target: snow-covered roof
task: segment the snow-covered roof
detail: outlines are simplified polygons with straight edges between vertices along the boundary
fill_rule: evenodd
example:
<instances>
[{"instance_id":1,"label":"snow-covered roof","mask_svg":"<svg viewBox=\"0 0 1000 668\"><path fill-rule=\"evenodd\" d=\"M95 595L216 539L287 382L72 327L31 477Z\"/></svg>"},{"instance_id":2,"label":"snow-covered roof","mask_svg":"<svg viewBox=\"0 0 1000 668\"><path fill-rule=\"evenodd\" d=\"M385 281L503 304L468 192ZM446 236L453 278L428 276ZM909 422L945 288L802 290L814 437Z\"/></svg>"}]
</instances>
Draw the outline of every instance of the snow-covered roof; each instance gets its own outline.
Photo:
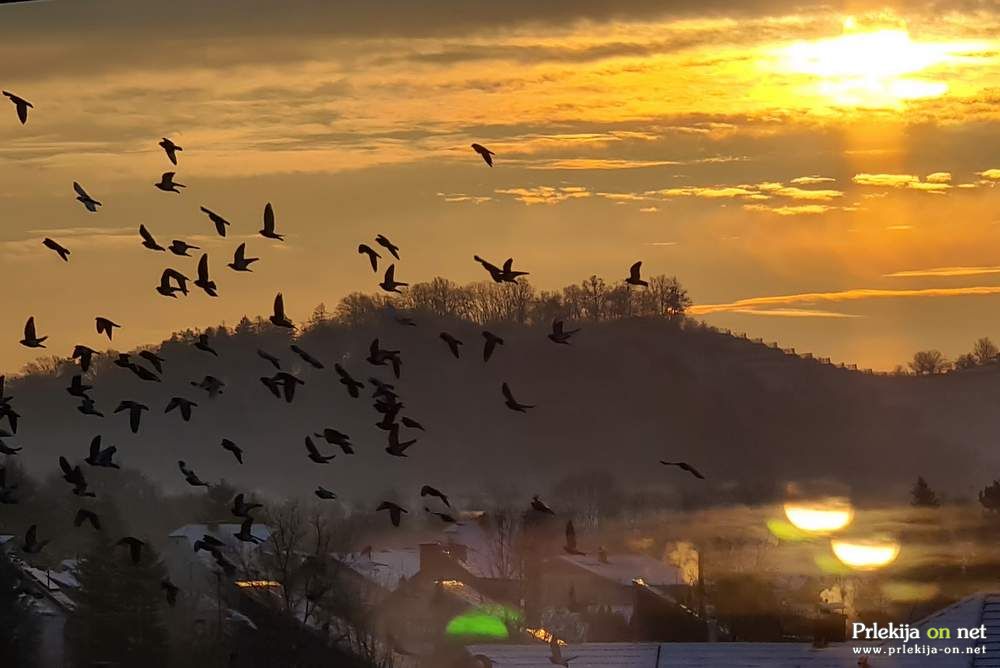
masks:
<instances>
[{"instance_id":1,"label":"snow-covered roof","mask_svg":"<svg viewBox=\"0 0 1000 668\"><path fill-rule=\"evenodd\" d=\"M420 554L418 548L399 548L401 549L377 550L372 551L370 560L366 554L358 553L352 553L343 558L342 562L367 580L392 592L399 586L401 579L409 579L418 573L420 568Z\"/></svg>"},{"instance_id":2,"label":"snow-covered roof","mask_svg":"<svg viewBox=\"0 0 1000 668\"><path fill-rule=\"evenodd\" d=\"M848 645L839 645L817 650L808 644L788 643L588 643L567 645L562 650L563 658L578 657L569 664L574 668L846 668L855 666L857 659ZM501 666L515 668L551 668L549 647L541 642L530 645L472 645L467 648L471 655L483 654Z\"/></svg>"},{"instance_id":3,"label":"snow-covered roof","mask_svg":"<svg viewBox=\"0 0 1000 668\"><path fill-rule=\"evenodd\" d=\"M15 539L16 537L15 535L5 534L0 534L0 547Z\"/></svg>"},{"instance_id":4,"label":"snow-covered roof","mask_svg":"<svg viewBox=\"0 0 1000 668\"><path fill-rule=\"evenodd\" d=\"M627 586L637 579L641 579L645 584L653 586L685 584L680 569L645 555L629 554L613 554L608 556L606 564L593 555L562 555L558 558L588 571L602 578Z\"/></svg>"}]
</instances>

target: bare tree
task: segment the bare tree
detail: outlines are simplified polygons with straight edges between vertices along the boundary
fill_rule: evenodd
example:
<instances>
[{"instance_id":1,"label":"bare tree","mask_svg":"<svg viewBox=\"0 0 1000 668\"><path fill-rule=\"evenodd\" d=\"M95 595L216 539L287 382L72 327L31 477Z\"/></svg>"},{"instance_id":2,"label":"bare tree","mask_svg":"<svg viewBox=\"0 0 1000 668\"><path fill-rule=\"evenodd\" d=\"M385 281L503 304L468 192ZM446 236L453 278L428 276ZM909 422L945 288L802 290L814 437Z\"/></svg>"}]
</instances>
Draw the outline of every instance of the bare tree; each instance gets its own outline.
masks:
<instances>
[{"instance_id":1,"label":"bare tree","mask_svg":"<svg viewBox=\"0 0 1000 668\"><path fill-rule=\"evenodd\" d=\"M920 351L914 354L913 359L909 364L910 369L917 375L931 375L944 373L951 369L951 364L939 350L929 350L927 351Z\"/></svg>"}]
</instances>

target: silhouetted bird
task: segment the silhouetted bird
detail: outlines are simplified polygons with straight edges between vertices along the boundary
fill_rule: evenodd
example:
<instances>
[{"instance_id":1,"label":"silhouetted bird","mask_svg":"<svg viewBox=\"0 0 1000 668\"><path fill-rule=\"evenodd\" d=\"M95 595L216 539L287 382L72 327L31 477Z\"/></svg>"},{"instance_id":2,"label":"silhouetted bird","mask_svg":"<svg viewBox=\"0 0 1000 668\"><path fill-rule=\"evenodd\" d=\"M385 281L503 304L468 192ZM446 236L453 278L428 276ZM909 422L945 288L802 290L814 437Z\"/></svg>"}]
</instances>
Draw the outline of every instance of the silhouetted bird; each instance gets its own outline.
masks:
<instances>
[{"instance_id":1,"label":"silhouetted bird","mask_svg":"<svg viewBox=\"0 0 1000 668\"><path fill-rule=\"evenodd\" d=\"M685 462L671 462L660 460L660 463L667 466L675 466L689 473L698 479L704 480L705 478L699 471L689 464Z\"/></svg>"},{"instance_id":2,"label":"silhouetted bird","mask_svg":"<svg viewBox=\"0 0 1000 668\"><path fill-rule=\"evenodd\" d=\"M269 201L265 206L263 216L263 227L259 232L263 237L276 240L284 240L284 236L275 232L275 217L272 205Z\"/></svg>"},{"instance_id":3,"label":"silhouetted bird","mask_svg":"<svg viewBox=\"0 0 1000 668\"><path fill-rule=\"evenodd\" d=\"M379 285L381 289L387 292L393 292L400 293L399 287L408 287L408 283L396 281L394 277L395 271L394 264L389 266L385 273L383 281Z\"/></svg>"},{"instance_id":4,"label":"silhouetted bird","mask_svg":"<svg viewBox=\"0 0 1000 668\"><path fill-rule=\"evenodd\" d=\"M81 371L85 373L89 370L92 360L92 358L96 351L84 345L76 345L73 350L71 357L79 360Z\"/></svg>"},{"instance_id":5,"label":"silhouetted bird","mask_svg":"<svg viewBox=\"0 0 1000 668\"><path fill-rule=\"evenodd\" d=\"M291 403L294 398L295 390L296 386L306 384L299 378L286 372L278 372L272 379L276 386L281 391L280 395L274 390L272 390L277 396L283 396L287 403Z\"/></svg>"},{"instance_id":6,"label":"silhouetted bird","mask_svg":"<svg viewBox=\"0 0 1000 668\"><path fill-rule=\"evenodd\" d=\"M10 99L11 102L15 105L17 116L21 124L26 124L28 116L28 109L34 107L31 103L24 99L8 91L4 90L2 94Z\"/></svg>"},{"instance_id":7,"label":"silhouetted bird","mask_svg":"<svg viewBox=\"0 0 1000 668\"><path fill-rule=\"evenodd\" d=\"M334 369L339 377L339 382L346 387L350 396L354 398L359 398L359 390L363 388L364 384L352 377L339 363L334 363Z\"/></svg>"},{"instance_id":8,"label":"silhouetted bird","mask_svg":"<svg viewBox=\"0 0 1000 668\"><path fill-rule=\"evenodd\" d=\"M563 549L567 554L579 556L585 556L586 553L582 552L577 549L577 544L575 528L571 519L566 523L565 534L565 544Z\"/></svg>"},{"instance_id":9,"label":"silhouetted bird","mask_svg":"<svg viewBox=\"0 0 1000 668\"><path fill-rule=\"evenodd\" d=\"M427 513L437 516L443 522L449 524L456 524L457 520L449 514L441 512L433 511L425 506L424 509Z\"/></svg>"},{"instance_id":10,"label":"silhouetted bird","mask_svg":"<svg viewBox=\"0 0 1000 668\"><path fill-rule=\"evenodd\" d=\"M210 296L215 297L219 296L216 291L217 287L216 283L210 279L209 273L208 258L208 254L202 254L197 267L197 278L193 283L204 291Z\"/></svg>"},{"instance_id":11,"label":"silhouetted bird","mask_svg":"<svg viewBox=\"0 0 1000 668\"><path fill-rule=\"evenodd\" d=\"M243 464L243 450L232 441L223 437L221 443L221 447L226 450L232 453L236 459L241 464Z\"/></svg>"},{"instance_id":12,"label":"silhouetted bird","mask_svg":"<svg viewBox=\"0 0 1000 668\"><path fill-rule=\"evenodd\" d=\"M19 447L15 448L6 445L2 439L11 435L6 432L0 429L0 454L11 456L15 455L24 448Z\"/></svg>"},{"instance_id":13,"label":"silhouetted bird","mask_svg":"<svg viewBox=\"0 0 1000 668\"><path fill-rule=\"evenodd\" d=\"M178 466L187 483L192 486L198 486L211 487L208 483L201 480L194 471L187 466L185 461L179 459Z\"/></svg>"},{"instance_id":14,"label":"silhouetted bird","mask_svg":"<svg viewBox=\"0 0 1000 668\"><path fill-rule=\"evenodd\" d=\"M562 666L565 668L570 668L570 662L579 657L574 656L568 657L563 657L559 643L556 637L552 636L550 643L550 655L549 660L551 664Z\"/></svg>"},{"instance_id":15,"label":"silhouetted bird","mask_svg":"<svg viewBox=\"0 0 1000 668\"><path fill-rule=\"evenodd\" d=\"M130 428L133 433L137 433L140 425L142 411L149 411L148 406L131 400L123 400L114 412L117 413L127 410L129 411Z\"/></svg>"},{"instance_id":16,"label":"silhouetted bird","mask_svg":"<svg viewBox=\"0 0 1000 668\"><path fill-rule=\"evenodd\" d=\"M452 354L456 359L460 358L459 346L463 345L463 342L447 332L441 332L439 336L443 341L445 341Z\"/></svg>"},{"instance_id":17,"label":"silhouetted bird","mask_svg":"<svg viewBox=\"0 0 1000 668\"><path fill-rule=\"evenodd\" d=\"M173 179L175 175L175 172L167 172L163 173L159 182L153 184L155 187L163 191L172 192L180 194L180 190L177 188L183 188L187 186L178 182L174 182Z\"/></svg>"},{"instance_id":18,"label":"silhouetted bird","mask_svg":"<svg viewBox=\"0 0 1000 668\"><path fill-rule=\"evenodd\" d=\"M493 167L493 157L495 153L478 143L474 143L470 146L476 153L480 154L488 166Z\"/></svg>"},{"instance_id":19,"label":"silhouetted bird","mask_svg":"<svg viewBox=\"0 0 1000 668\"><path fill-rule=\"evenodd\" d=\"M145 381L160 382L161 380L158 375L136 363L132 363L127 366L137 377Z\"/></svg>"},{"instance_id":20,"label":"silhouetted bird","mask_svg":"<svg viewBox=\"0 0 1000 668\"><path fill-rule=\"evenodd\" d=\"M355 454L348 435L331 428L325 428L323 432L313 434L318 438L323 438L329 443L339 446L345 454L350 455Z\"/></svg>"},{"instance_id":21,"label":"silhouetted bird","mask_svg":"<svg viewBox=\"0 0 1000 668\"><path fill-rule=\"evenodd\" d=\"M173 239L168 249L174 254L180 256L190 257L187 251L190 250L200 250L200 247L195 246L178 239Z\"/></svg>"},{"instance_id":22,"label":"silhouetted bird","mask_svg":"<svg viewBox=\"0 0 1000 668\"><path fill-rule=\"evenodd\" d=\"M246 256L246 243L244 242L239 245L234 253L233 261L227 265L229 267L235 271L246 272L252 272L250 265L259 260L259 258Z\"/></svg>"},{"instance_id":23,"label":"silhouetted bird","mask_svg":"<svg viewBox=\"0 0 1000 668\"><path fill-rule=\"evenodd\" d=\"M334 493L321 486L317 486L317 488L314 493L319 498L325 500L334 500L337 498Z\"/></svg>"},{"instance_id":24,"label":"silhouetted bird","mask_svg":"<svg viewBox=\"0 0 1000 668\"><path fill-rule=\"evenodd\" d=\"M72 396L80 398L86 397L88 392L93 389L92 386L82 383L82 375L74 375L71 379L70 386L65 390Z\"/></svg>"},{"instance_id":25,"label":"silhouetted bird","mask_svg":"<svg viewBox=\"0 0 1000 668\"><path fill-rule=\"evenodd\" d=\"M290 344L290 349L294 352L304 361L316 369L323 369L324 365L317 359L304 350L296 344Z\"/></svg>"},{"instance_id":26,"label":"silhouetted bird","mask_svg":"<svg viewBox=\"0 0 1000 668\"><path fill-rule=\"evenodd\" d=\"M405 450L416 443L416 439L400 442L399 439L399 425L393 425L389 432L388 438L389 444L385 449L388 454L399 457L406 457Z\"/></svg>"},{"instance_id":27,"label":"silhouetted bird","mask_svg":"<svg viewBox=\"0 0 1000 668\"><path fill-rule=\"evenodd\" d=\"M74 181L73 186L74 190L77 194L76 199L81 202L88 211L92 212L96 212L98 206L102 206L102 203L92 198L79 183Z\"/></svg>"},{"instance_id":28,"label":"silhouetted bird","mask_svg":"<svg viewBox=\"0 0 1000 668\"><path fill-rule=\"evenodd\" d=\"M72 467L64 456L59 456L59 464L63 474L63 479L73 486L73 493L78 496L87 496L92 497L97 496L92 492L87 491L88 486L81 468L79 465Z\"/></svg>"},{"instance_id":29,"label":"silhouetted bird","mask_svg":"<svg viewBox=\"0 0 1000 668\"><path fill-rule=\"evenodd\" d=\"M34 317L32 315L26 322L24 328L24 337L20 342L23 346L31 348L44 348L45 346L43 342L49 337L46 336L38 337L36 333Z\"/></svg>"},{"instance_id":30,"label":"silhouetted bird","mask_svg":"<svg viewBox=\"0 0 1000 668\"><path fill-rule=\"evenodd\" d=\"M95 512L82 508L77 510L74 519L74 526L78 528L85 522L89 522L94 529L100 531L101 529L100 521L98 516Z\"/></svg>"},{"instance_id":31,"label":"silhouetted bird","mask_svg":"<svg viewBox=\"0 0 1000 668\"><path fill-rule=\"evenodd\" d=\"M117 541L116 546L128 546L130 558L134 565L138 565L140 563L142 554L142 548L146 545L143 541L131 536L127 536Z\"/></svg>"},{"instance_id":32,"label":"silhouetted bird","mask_svg":"<svg viewBox=\"0 0 1000 668\"><path fill-rule=\"evenodd\" d=\"M22 550L28 554L37 554L49 543L48 539L41 541L37 540L37 525L33 524L27 529L22 546Z\"/></svg>"},{"instance_id":33,"label":"silhouetted bird","mask_svg":"<svg viewBox=\"0 0 1000 668\"><path fill-rule=\"evenodd\" d=\"M305 436L305 444L308 454L309 459L314 462L324 464L334 459L336 455L325 456L321 454L310 436Z\"/></svg>"},{"instance_id":34,"label":"silhouetted bird","mask_svg":"<svg viewBox=\"0 0 1000 668\"><path fill-rule=\"evenodd\" d=\"M220 237L225 237L227 232L226 227L231 225L231 223L220 215L209 209L201 205L200 210L201 211L206 214L214 225L216 230Z\"/></svg>"},{"instance_id":35,"label":"silhouetted bird","mask_svg":"<svg viewBox=\"0 0 1000 668\"><path fill-rule=\"evenodd\" d=\"M111 468L117 469L121 467L116 463L112 461L117 449L114 445L105 449L101 449L101 436L99 435L93 438L90 445L88 456L83 460L88 464L96 467Z\"/></svg>"},{"instance_id":36,"label":"silhouetted bird","mask_svg":"<svg viewBox=\"0 0 1000 668\"><path fill-rule=\"evenodd\" d=\"M187 282L190 280L186 276L171 268L166 268L161 275L160 283L156 289L159 294L170 297L176 298L176 293L180 292L186 296L188 293Z\"/></svg>"},{"instance_id":37,"label":"silhouetted bird","mask_svg":"<svg viewBox=\"0 0 1000 668\"><path fill-rule=\"evenodd\" d=\"M552 332L546 336L552 341L558 344L569 344L569 339L580 330L579 328L570 330L564 330L564 321L557 319L552 322Z\"/></svg>"},{"instance_id":38,"label":"silhouetted bird","mask_svg":"<svg viewBox=\"0 0 1000 668\"><path fill-rule=\"evenodd\" d=\"M125 353L119 353L116 360L113 363L114 365L124 369L129 369L132 364L129 354Z\"/></svg>"},{"instance_id":39,"label":"silhouetted bird","mask_svg":"<svg viewBox=\"0 0 1000 668\"><path fill-rule=\"evenodd\" d=\"M505 405L511 410L524 413L529 409L533 408L536 406L518 403L514 397L507 383L505 381L502 385L502 393L505 398Z\"/></svg>"},{"instance_id":40,"label":"silhouetted bird","mask_svg":"<svg viewBox=\"0 0 1000 668\"><path fill-rule=\"evenodd\" d=\"M547 505L542 501L538 495L532 496L531 508L536 511L542 513L554 515L554 511Z\"/></svg>"},{"instance_id":41,"label":"silhouetted bird","mask_svg":"<svg viewBox=\"0 0 1000 668\"><path fill-rule=\"evenodd\" d=\"M418 429L422 431L426 431L425 427L418 421L407 416L403 416L401 420L403 425L409 428Z\"/></svg>"},{"instance_id":42,"label":"silhouetted bird","mask_svg":"<svg viewBox=\"0 0 1000 668\"><path fill-rule=\"evenodd\" d=\"M68 262L71 251L50 238L45 238L42 242L44 246L54 251L66 262Z\"/></svg>"},{"instance_id":43,"label":"silhouetted bird","mask_svg":"<svg viewBox=\"0 0 1000 668\"><path fill-rule=\"evenodd\" d=\"M143 224L140 224L139 229L139 234L143 241L142 245L146 248L155 251L165 251L165 248L158 244L153 236Z\"/></svg>"},{"instance_id":44,"label":"silhouetted bird","mask_svg":"<svg viewBox=\"0 0 1000 668\"><path fill-rule=\"evenodd\" d=\"M640 273L642 262L639 261L631 265L629 275L625 280L628 285L646 287L648 287L648 282L642 279L641 278Z\"/></svg>"},{"instance_id":45,"label":"silhouetted bird","mask_svg":"<svg viewBox=\"0 0 1000 668\"><path fill-rule=\"evenodd\" d=\"M104 414L96 409L94 400L88 397L86 397L81 400L81 405L76 409L84 415L91 415L104 418Z\"/></svg>"},{"instance_id":46,"label":"silhouetted bird","mask_svg":"<svg viewBox=\"0 0 1000 668\"><path fill-rule=\"evenodd\" d=\"M399 247L393 244L386 236L380 234L375 237L376 243L388 250L393 257L398 260L400 259L399 252Z\"/></svg>"},{"instance_id":47,"label":"silhouetted bird","mask_svg":"<svg viewBox=\"0 0 1000 668\"><path fill-rule=\"evenodd\" d=\"M157 372L162 373L163 369L162 363L166 360L152 351L148 350L142 350L137 354L141 357L146 360L155 368Z\"/></svg>"},{"instance_id":48,"label":"silhouetted bird","mask_svg":"<svg viewBox=\"0 0 1000 668\"><path fill-rule=\"evenodd\" d=\"M379 253L366 244L360 244L358 247L358 253L363 254L368 256L373 272L377 272L378 268L378 260L382 257Z\"/></svg>"},{"instance_id":49,"label":"silhouetted bird","mask_svg":"<svg viewBox=\"0 0 1000 668\"><path fill-rule=\"evenodd\" d=\"M478 255L474 255L474 259L482 265L487 270L494 282L499 283L503 282L504 278L503 270Z\"/></svg>"},{"instance_id":50,"label":"silhouetted bird","mask_svg":"<svg viewBox=\"0 0 1000 668\"><path fill-rule=\"evenodd\" d=\"M167 138L163 138L158 144L161 148L162 147L171 163L177 165L177 159L176 152L184 149L177 145L171 140Z\"/></svg>"},{"instance_id":51,"label":"silhouetted bird","mask_svg":"<svg viewBox=\"0 0 1000 668\"><path fill-rule=\"evenodd\" d=\"M408 511L392 501L384 501L377 507L376 512L378 512L389 509L391 522L394 527L400 527L401 514L408 513Z\"/></svg>"},{"instance_id":52,"label":"silhouetted bird","mask_svg":"<svg viewBox=\"0 0 1000 668\"><path fill-rule=\"evenodd\" d=\"M285 313L282 293L278 292L275 298L273 306L273 313L269 318L272 324L276 326L290 329L294 329L294 325Z\"/></svg>"},{"instance_id":53,"label":"silhouetted bird","mask_svg":"<svg viewBox=\"0 0 1000 668\"><path fill-rule=\"evenodd\" d=\"M197 407L196 403L181 397L173 397L170 400L165 409L164 413L169 413L175 409L179 409L183 420L187 422L190 420L193 407Z\"/></svg>"},{"instance_id":54,"label":"silhouetted bird","mask_svg":"<svg viewBox=\"0 0 1000 668\"><path fill-rule=\"evenodd\" d=\"M276 369L280 370L281 368L280 359L277 357L261 349L257 349L257 355L271 363Z\"/></svg>"},{"instance_id":55,"label":"silhouetted bird","mask_svg":"<svg viewBox=\"0 0 1000 668\"><path fill-rule=\"evenodd\" d=\"M98 334L106 334L110 342L113 337L113 330L122 326L104 317L99 316L95 318L96 330Z\"/></svg>"},{"instance_id":56,"label":"silhouetted bird","mask_svg":"<svg viewBox=\"0 0 1000 668\"><path fill-rule=\"evenodd\" d=\"M517 278L521 276L529 275L529 272L520 271L516 271L512 269L513 258L508 258L505 262L502 269L502 279L504 282L515 283Z\"/></svg>"},{"instance_id":57,"label":"silhouetted bird","mask_svg":"<svg viewBox=\"0 0 1000 668\"><path fill-rule=\"evenodd\" d=\"M245 518L250 516L249 513L258 508L264 507L259 503L249 503L245 502L245 496L243 493L239 493L234 497L231 508L231 513L235 516Z\"/></svg>"},{"instance_id":58,"label":"silhouetted bird","mask_svg":"<svg viewBox=\"0 0 1000 668\"><path fill-rule=\"evenodd\" d=\"M219 379L211 375L206 375L202 380L197 382L191 381L190 385L206 391L210 398L213 398L222 393L222 388L225 388L225 383Z\"/></svg>"},{"instance_id":59,"label":"silhouetted bird","mask_svg":"<svg viewBox=\"0 0 1000 668\"><path fill-rule=\"evenodd\" d=\"M497 345L504 345L504 339L488 331L483 331L482 334L485 340L483 355L484 362L488 361L492 355Z\"/></svg>"},{"instance_id":60,"label":"silhouetted bird","mask_svg":"<svg viewBox=\"0 0 1000 668\"><path fill-rule=\"evenodd\" d=\"M164 578L160 584L161 589L165 592L166 600L170 607L175 607L178 594L181 590L168 579L170 578Z\"/></svg>"},{"instance_id":61,"label":"silhouetted bird","mask_svg":"<svg viewBox=\"0 0 1000 668\"><path fill-rule=\"evenodd\" d=\"M194 347L202 351L207 352L217 357L218 355L217 351L213 348L211 346L209 342L209 336L203 333L198 335L196 342L194 343Z\"/></svg>"},{"instance_id":62,"label":"silhouetted bird","mask_svg":"<svg viewBox=\"0 0 1000 668\"><path fill-rule=\"evenodd\" d=\"M443 493L435 488L428 485L423 485L420 491L420 497L433 496L439 498L446 506L451 507L448 497Z\"/></svg>"},{"instance_id":63,"label":"silhouetted bird","mask_svg":"<svg viewBox=\"0 0 1000 668\"><path fill-rule=\"evenodd\" d=\"M260 543L264 541L252 534L252 526L255 520L251 517L247 517L243 521L239 532L233 534L240 542Z\"/></svg>"}]
</instances>

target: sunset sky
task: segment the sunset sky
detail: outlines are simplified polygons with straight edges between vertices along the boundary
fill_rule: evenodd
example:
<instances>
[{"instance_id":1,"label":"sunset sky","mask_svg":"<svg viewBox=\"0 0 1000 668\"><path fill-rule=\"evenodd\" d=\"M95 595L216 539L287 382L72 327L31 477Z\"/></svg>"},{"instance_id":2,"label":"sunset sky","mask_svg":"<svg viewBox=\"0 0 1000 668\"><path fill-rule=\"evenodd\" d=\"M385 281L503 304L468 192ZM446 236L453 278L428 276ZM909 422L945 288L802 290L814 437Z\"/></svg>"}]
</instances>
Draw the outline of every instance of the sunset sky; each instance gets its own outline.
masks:
<instances>
[{"instance_id":1,"label":"sunset sky","mask_svg":"<svg viewBox=\"0 0 1000 668\"><path fill-rule=\"evenodd\" d=\"M875 3L748 0L573 0L481 2L374 0L369 2L55 0L0 6L0 87L32 101L34 109L23 127L6 99L0 99L0 273L4 284L0 371L15 372L35 355L18 345L25 319L33 314L52 354L68 355L75 343L104 347L92 326L96 314L120 322L116 348L158 342L172 331L265 313L280 289L291 317L303 321L320 301L331 307L348 291L377 291L372 272L355 247L383 232L402 248L396 278L415 283L441 274L461 284L488 277L471 255L515 259L538 288L558 288L594 273L617 280L640 258L647 274L674 274L689 289L699 319L834 359L888 370L922 348L939 348L952 359L985 334L1000 342L1000 3L981 0ZM136 230L143 222L163 244L181 238L208 250L221 296L166 300L153 291L165 265L195 275L195 261L142 249ZM151 187L171 167L157 143L163 136L182 146L176 180L189 186L180 196ZM223 267L241 240L260 261L252 274L237 275ZM272 202L285 245L256 236L266 201ZM207 206L234 222L229 239L219 239L198 206ZM105 205L89 214L73 197L74 179ZM73 251L68 265L39 244L48 235ZM498 154L492 170L468 147L478 141Z\"/></svg>"}]
</instances>

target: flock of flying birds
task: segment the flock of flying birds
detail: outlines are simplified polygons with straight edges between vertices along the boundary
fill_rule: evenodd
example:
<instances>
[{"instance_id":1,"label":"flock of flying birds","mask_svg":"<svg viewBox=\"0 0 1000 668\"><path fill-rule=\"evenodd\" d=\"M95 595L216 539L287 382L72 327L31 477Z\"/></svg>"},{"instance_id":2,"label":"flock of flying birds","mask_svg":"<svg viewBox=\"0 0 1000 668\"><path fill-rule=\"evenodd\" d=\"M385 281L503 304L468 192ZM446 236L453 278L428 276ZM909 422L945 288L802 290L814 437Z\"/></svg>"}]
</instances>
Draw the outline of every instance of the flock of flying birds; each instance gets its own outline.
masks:
<instances>
[{"instance_id":1,"label":"flock of flying birds","mask_svg":"<svg viewBox=\"0 0 1000 668\"><path fill-rule=\"evenodd\" d=\"M373 389L374 408L384 417L376 425L387 432L388 444L385 450L390 456L405 457L417 439L401 440L401 428L425 431L419 420L400 414L404 405L392 384L371 377L367 381ZM162 296L175 299L189 294L189 282L212 297L218 297L217 285L211 278L207 253L200 254L195 281L172 267L164 270L156 290ZM83 380L97 351L85 345L75 345L71 357L78 362L81 374L74 375L66 391L81 402L77 410L86 416L105 417L88 393L94 388ZM303 379L282 369L280 357L260 349L257 354L277 370L273 375L260 377L260 382L276 397L290 403ZM160 382L166 360L151 350L141 350L133 361L131 354L120 353L114 364L132 372L142 381ZM322 454L316 440L340 448L346 456L355 453L349 436L331 427L305 437L306 454L312 462L325 465L336 456ZM255 510L262 504L246 502L242 492L233 499L231 513L242 520L240 532L233 534L237 540L252 543L262 542L252 531ZM2 439L16 433L20 416L12 405L13 398L4 395L4 378L0 375L0 420L7 419L10 431L0 429L0 454L12 456L22 449L6 445ZM383 348L377 338L369 346L368 364L391 368L395 379L401 377L402 351ZM143 224L138 227L143 248L191 258L188 251L201 249L176 238L165 248ZM88 487L83 468L60 456L59 461L62 476L77 497L95 497ZM514 270L512 258L498 266L475 254L474 260L483 266L495 283L515 283L529 272ZM103 448L100 436L94 438L84 462L87 466L117 469L115 446ZM205 550L212 554L222 571L232 577L237 567L222 554L223 543L208 534L194 544L195 551ZM446 523L457 523L448 495L426 484L420 489L420 496L437 498L443 510L423 509ZM139 433L143 414L151 407L135 401L122 399L114 413L127 412L132 433ZM276 231L275 211L270 203L265 204L260 237L280 243L285 238ZM357 399L366 385L352 376L339 362L332 367L351 398ZM286 313L282 293L277 293L269 320L276 327L292 330L296 327ZM247 256L246 243L239 244L228 267L235 272L249 272L259 258ZM47 336L40 336L33 316L26 320L21 346L44 349ZM170 399L163 412L177 411L183 421L189 421L198 403L177 395ZM555 344L568 345L580 329L567 329L562 320L556 319L547 338ZM396 280L395 263L389 263L378 286L387 293L398 293L409 284ZM40 552L49 541L39 539L36 524L27 529L21 548L30 555ZM506 408L523 414L536 406L519 402L506 381L500 386ZM225 238L231 221L203 205L199 210L207 216L219 236ZM81 184L73 182L76 198L89 212L97 212L102 203L91 196ZM384 500L375 510L388 512L391 524L397 527L408 510L393 502ZM128 535L115 544L128 549L133 563L140 563L144 542ZM214 397L221 392L225 384L211 375L190 384ZM94 511L83 507L73 517L76 528L86 523L101 531L101 520ZM483 331L483 361L488 361L504 339L489 331ZM100 315L95 320L96 332L111 341L120 324ZM176 172L165 172L154 186L162 191L180 193L184 185L174 180ZM26 124L32 104L19 96L3 91L15 106L20 123ZM377 275L383 254L364 242L357 247ZM0 503L16 503L15 486L6 483L4 469L0 466ZM321 371L326 365L294 342L289 349L311 367ZM381 233L373 239L376 245L398 262L401 249ZM177 465L188 485L209 487L183 459ZM641 275L641 262L635 262L624 281L629 287L649 287ZM158 143L172 165L178 165L177 154L184 149L166 137ZM455 358L460 358L464 342L445 331L439 335ZM44 238L42 244L68 263L72 251L51 238ZM573 523L567 522L565 552L579 555ZM244 451L230 439L223 439L220 445L242 465ZM218 356L207 335L201 334L193 346L206 353ZM531 510L548 515L556 514L539 496L532 497ZM492 168L494 153L476 142L470 146ZM686 462L661 461L663 465L679 467L699 479L705 477ZM172 606L179 590L168 579L161 584ZM314 494L324 500L337 499L335 493L319 485ZM393 310L395 321L403 326L417 326L414 320ZM560 659L559 665L568 665L569 659Z\"/></svg>"}]
</instances>

